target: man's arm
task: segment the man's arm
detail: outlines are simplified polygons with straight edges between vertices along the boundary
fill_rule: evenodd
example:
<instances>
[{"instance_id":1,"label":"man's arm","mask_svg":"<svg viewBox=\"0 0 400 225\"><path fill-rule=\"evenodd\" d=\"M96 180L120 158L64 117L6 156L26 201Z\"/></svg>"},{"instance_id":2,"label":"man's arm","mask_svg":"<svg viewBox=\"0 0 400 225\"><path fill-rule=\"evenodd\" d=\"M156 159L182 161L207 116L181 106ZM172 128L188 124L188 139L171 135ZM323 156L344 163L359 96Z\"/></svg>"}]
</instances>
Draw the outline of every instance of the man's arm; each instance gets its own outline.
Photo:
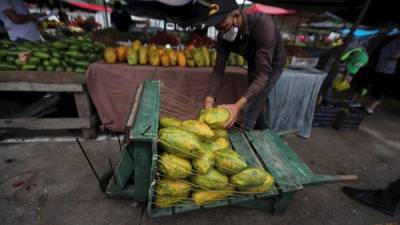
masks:
<instances>
[{"instance_id":1,"label":"man's arm","mask_svg":"<svg viewBox=\"0 0 400 225\"><path fill-rule=\"evenodd\" d=\"M264 21L257 24L255 30L259 31L254 36L257 47L255 59L255 78L247 89L243 97L245 97L248 101L260 93L262 89L266 86L270 76L272 72L272 68L271 66L274 52L274 48L276 40L276 35L274 22L265 18Z\"/></svg>"},{"instance_id":2,"label":"man's arm","mask_svg":"<svg viewBox=\"0 0 400 225\"><path fill-rule=\"evenodd\" d=\"M224 74L226 61L227 61L230 51L226 49L227 48L223 46L223 42L220 38L216 46L217 52L216 65L213 70L213 72L210 79L208 88L207 97L205 101L205 108L209 108L212 107L215 100L217 96L219 90L222 84L222 79Z\"/></svg>"},{"instance_id":3,"label":"man's arm","mask_svg":"<svg viewBox=\"0 0 400 225\"><path fill-rule=\"evenodd\" d=\"M14 10L14 9L9 8L4 10L3 11L4 15L6 15L12 22L17 23L25 23L29 21L33 21L37 19L39 17L36 15L27 15L17 14Z\"/></svg>"}]
</instances>

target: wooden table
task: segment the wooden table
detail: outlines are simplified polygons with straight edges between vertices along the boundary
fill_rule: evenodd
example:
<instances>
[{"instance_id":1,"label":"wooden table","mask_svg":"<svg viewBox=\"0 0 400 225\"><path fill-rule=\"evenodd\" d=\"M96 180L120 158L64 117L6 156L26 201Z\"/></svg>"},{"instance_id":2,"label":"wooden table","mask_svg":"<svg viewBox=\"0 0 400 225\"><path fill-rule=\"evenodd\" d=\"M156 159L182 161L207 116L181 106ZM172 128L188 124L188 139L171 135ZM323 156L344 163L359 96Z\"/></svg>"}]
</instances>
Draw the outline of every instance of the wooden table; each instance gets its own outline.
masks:
<instances>
[{"instance_id":1,"label":"wooden table","mask_svg":"<svg viewBox=\"0 0 400 225\"><path fill-rule=\"evenodd\" d=\"M73 93L79 117L77 118L0 118L0 128L22 128L32 130L50 130L73 129L81 129L84 138L94 138L96 134L95 132L94 123L96 118L93 112L90 99L87 93L85 85L85 79L84 75L68 72L55 72L33 71L0 71L0 91L40 92L62 92Z\"/></svg>"}]
</instances>

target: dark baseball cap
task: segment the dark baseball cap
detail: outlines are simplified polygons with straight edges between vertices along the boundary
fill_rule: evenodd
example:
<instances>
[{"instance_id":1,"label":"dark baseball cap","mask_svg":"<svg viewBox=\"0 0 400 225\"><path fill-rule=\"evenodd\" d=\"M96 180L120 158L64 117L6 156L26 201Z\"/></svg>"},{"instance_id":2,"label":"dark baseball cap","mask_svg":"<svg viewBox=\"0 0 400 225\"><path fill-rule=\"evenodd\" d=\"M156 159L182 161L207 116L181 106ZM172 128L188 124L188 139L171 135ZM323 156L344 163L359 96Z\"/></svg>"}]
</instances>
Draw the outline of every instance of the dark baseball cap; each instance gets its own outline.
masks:
<instances>
[{"instance_id":1,"label":"dark baseball cap","mask_svg":"<svg viewBox=\"0 0 400 225\"><path fill-rule=\"evenodd\" d=\"M198 0L194 3L196 4L195 6L199 16L200 16L202 21L206 23L207 26L215 26L224 20L227 15L234 10L238 9L238 6L235 0Z\"/></svg>"}]
</instances>

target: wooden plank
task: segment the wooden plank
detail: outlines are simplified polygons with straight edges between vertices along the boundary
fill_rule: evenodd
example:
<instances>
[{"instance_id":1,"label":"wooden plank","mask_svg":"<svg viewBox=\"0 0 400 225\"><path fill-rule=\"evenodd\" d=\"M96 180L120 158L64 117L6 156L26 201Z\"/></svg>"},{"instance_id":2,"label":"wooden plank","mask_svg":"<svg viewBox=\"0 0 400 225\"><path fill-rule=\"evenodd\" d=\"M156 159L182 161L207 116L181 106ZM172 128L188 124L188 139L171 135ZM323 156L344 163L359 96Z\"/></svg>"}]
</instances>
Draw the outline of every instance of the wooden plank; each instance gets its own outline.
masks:
<instances>
[{"instance_id":1,"label":"wooden plank","mask_svg":"<svg viewBox=\"0 0 400 225\"><path fill-rule=\"evenodd\" d=\"M72 129L90 128L90 119L84 118L51 118L47 119L39 118L25 118L21 119L0 119L0 128L23 128L33 130L47 129L49 130Z\"/></svg>"},{"instance_id":2,"label":"wooden plank","mask_svg":"<svg viewBox=\"0 0 400 225\"><path fill-rule=\"evenodd\" d=\"M244 202L236 203L235 206L247 208L257 209L262 210L271 210L272 208L273 200L256 199L254 200Z\"/></svg>"},{"instance_id":3,"label":"wooden plank","mask_svg":"<svg viewBox=\"0 0 400 225\"><path fill-rule=\"evenodd\" d=\"M315 178L308 183L305 183L302 185L307 186L311 186L327 184L331 183L346 182L356 181L359 178L355 175L316 175Z\"/></svg>"},{"instance_id":4,"label":"wooden plank","mask_svg":"<svg viewBox=\"0 0 400 225\"><path fill-rule=\"evenodd\" d=\"M85 84L85 75L71 72L60 72L38 71L1 71L0 76L0 82L28 82L37 83L60 84Z\"/></svg>"},{"instance_id":5,"label":"wooden plank","mask_svg":"<svg viewBox=\"0 0 400 225\"><path fill-rule=\"evenodd\" d=\"M82 129L82 134L85 139L93 138L96 136L96 132L94 127L94 123L92 123L92 119L93 113L91 101L86 91L86 89L83 89L83 92L74 93L74 97L76 106L78 112L79 118L89 118L91 122L90 127L91 128L86 129Z\"/></svg>"},{"instance_id":6,"label":"wooden plank","mask_svg":"<svg viewBox=\"0 0 400 225\"><path fill-rule=\"evenodd\" d=\"M272 141L268 140L264 134L260 131L250 131L245 133L257 154L262 161L265 167L267 167L270 172L273 176L280 189L280 191L284 192L288 192L298 190L304 188L299 182L295 175L286 161L286 159L281 156L280 149L276 147Z\"/></svg>"},{"instance_id":7,"label":"wooden plank","mask_svg":"<svg viewBox=\"0 0 400 225\"><path fill-rule=\"evenodd\" d=\"M139 104L140 99L142 94L143 87L143 83L141 83L138 88L135 95L134 102L133 101L131 112L126 125L126 128L129 129L132 127L135 121Z\"/></svg>"},{"instance_id":8,"label":"wooden plank","mask_svg":"<svg viewBox=\"0 0 400 225\"><path fill-rule=\"evenodd\" d=\"M148 197L148 191L150 186L150 182L153 161L152 160L152 141L145 140L141 141L136 141L131 143L134 149L134 157L135 161L134 166L134 175L136 195L135 198L138 201L142 202L146 202Z\"/></svg>"},{"instance_id":9,"label":"wooden plank","mask_svg":"<svg viewBox=\"0 0 400 225\"><path fill-rule=\"evenodd\" d=\"M0 91L30 91L51 92L82 92L83 88L81 84L49 84L43 83L21 82L0 82Z\"/></svg>"},{"instance_id":10,"label":"wooden plank","mask_svg":"<svg viewBox=\"0 0 400 225\"><path fill-rule=\"evenodd\" d=\"M123 149L123 150L120 155L120 156L119 160L115 169L115 184L111 179L110 184L110 192L118 192L124 189L127 181L133 174L134 169L135 165L134 156L134 150L132 146L128 146Z\"/></svg>"},{"instance_id":11,"label":"wooden plank","mask_svg":"<svg viewBox=\"0 0 400 225\"><path fill-rule=\"evenodd\" d=\"M134 127L132 127L130 135L130 140L156 140L158 132L160 95L160 81L146 81L143 90L140 101L140 105L138 107L138 112L136 118Z\"/></svg>"},{"instance_id":12,"label":"wooden plank","mask_svg":"<svg viewBox=\"0 0 400 225\"><path fill-rule=\"evenodd\" d=\"M252 148L245 135L241 132L233 132L235 133L230 133L229 136L231 143L233 147L240 155L244 157L247 163L252 166L258 167L262 167L268 170L268 168L265 168L260 161L257 155ZM259 194L255 195L258 197L263 197L275 195L278 195L278 191L274 185L267 193Z\"/></svg>"},{"instance_id":13,"label":"wooden plank","mask_svg":"<svg viewBox=\"0 0 400 225\"><path fill-rule=\"evenodd\" d=\"M287 164L291 169L294 174L302 184L310 183L311 182L315 179L315 175L309 168L297 155L276 133L267 131L264 131L265 138L267 138L272 141L273 144L280 150L280 154L285 160Z\"/></svg>"},{"instance_id":14,"label":"wooden plank","mask_svg":"<svg viewBox=\"0 0 400 225\"><path fill-rule=\"evenodd\" d=\"M235 133L230 133L229 136L231 143L233 147L238 153L244 157L247 163L253 166L261 166L262 168L262 165L258 158L256 154L252 149L246 138L243 133L239 132L233 132Z\"/></svg>"}]
</instances>

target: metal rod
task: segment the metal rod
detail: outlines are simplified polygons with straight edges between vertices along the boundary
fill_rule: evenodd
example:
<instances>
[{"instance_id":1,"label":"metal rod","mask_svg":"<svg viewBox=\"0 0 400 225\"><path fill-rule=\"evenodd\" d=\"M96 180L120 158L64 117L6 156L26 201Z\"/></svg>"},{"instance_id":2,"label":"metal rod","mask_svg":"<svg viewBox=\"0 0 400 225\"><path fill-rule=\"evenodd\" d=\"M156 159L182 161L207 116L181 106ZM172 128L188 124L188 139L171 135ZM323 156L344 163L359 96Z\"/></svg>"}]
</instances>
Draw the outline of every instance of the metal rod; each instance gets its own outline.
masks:
<instances>
[{"instance_id":1,"label":"metal rod","mask_svg":"<svg viewBox=\"0 0 400 225\"><path fill-rule=\"evenodd\" d=\"M78 138L76 138L76 142L77 142L84 156L92 170L94 174L100 185L101 187L102 183L101 180L96 171L94 168L94 167L88 157L88 156L85 151L80 142Z\"/></svg>"},{"instance_id":2,"label":"metal rod","mask_svg":"<svg viewBox=\"0 0 400 225\"><path fill-rule=\"evenodd\" d=\"M120 152L122 152L123 148L122 147L121 141L119 135L117 134L118 143L119 143Z\"/></svg>"},{"instance_id":3,"label":"metal rod","mask_svg":"<svg viewBox=\"0 0 400 225\"><path fill-rule=\"evenodd\" d=\"M109 27L107 11L107 5L105 0L103 0L103 4L105 13L106 25L107 29Z\"/></svg>"},{"instance_id":4,"label":"metal rod","mask_svg":"<svg viewBox=\"0 0 400 225\"><path fill-rule=\"evenodd\" d=\"M114 171L111 160L109 157L108 160L109 164L113 179L114 184L117 185L116 179Z\"/></svg>"},{"instance_id":5,"label":"metal rod","mask_svg":"<svg viewBox=\"0 0 400 225\"><path fill-rule=\"evenodd\" d=\"M172 98L164 95L164 97L162 94L161 99L162 100L167 100L183 107L191 109L198 109L199 107L188 104L183 103L178 101L178 100Z\"/></svg>"},{"instance_id":6,"label":"metal rod","mask_svg":"<svg viewBox=\"0 0 400 225\"><path fill-rule=\"evenodd\" d=\"M161 87L177 95L187 99L188 100L189 100L196 106L198 105L195 100L184 95L172 89L167 87L162 83L161 82Z\"/></svg>"},{"instance_id":7,"label":"metal rod","mask_svg":"<svg viewBox=\"0 0 400 225\"><path fill-rule=\"evenodd\" d=\"M179 107L187 110L196 110L200 109L198 107L194 107L189 105L185 105L184 103L181 103L175 100L165 96L162 96L161 99L161 101L166 101Z\"/></svg>"}]
</instances>

